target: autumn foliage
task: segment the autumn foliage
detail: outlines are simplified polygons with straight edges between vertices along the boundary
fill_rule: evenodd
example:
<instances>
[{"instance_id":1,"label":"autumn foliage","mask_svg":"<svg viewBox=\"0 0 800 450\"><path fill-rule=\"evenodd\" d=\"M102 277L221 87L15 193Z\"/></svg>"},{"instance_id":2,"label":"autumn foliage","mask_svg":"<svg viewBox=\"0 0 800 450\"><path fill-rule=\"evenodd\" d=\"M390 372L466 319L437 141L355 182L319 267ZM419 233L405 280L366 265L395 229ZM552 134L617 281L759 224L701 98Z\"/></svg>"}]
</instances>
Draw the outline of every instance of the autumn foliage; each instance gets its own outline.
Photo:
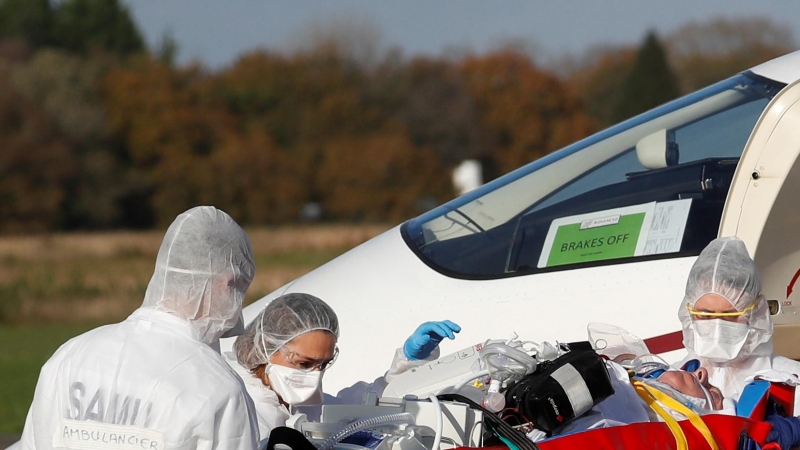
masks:
<instances>
[{"instance_id":1,"label":"autumn foliage","mask_svg":"<svg viewBox=\"0 0 800 450\"><path fill-rule=\"evenodd\" d=\"M609 49L572 74L556 74L518 51L502 50L450 59L426 57L406 58L396 50L362 61L337 45L312 45L288 54L254 50L223 70L210 71L200 65L174 66L168 57L143 50L138 33L118 0L68 0L63 2L0 0L0 233L78 229L145 228L169 223L176 214L196 204L215 204L246 225L268 225L298 222L305 204L319 204L325 221L400 222L453 197L450 170L466 158L482 161L486 180L494 178L584 137L609 123L626 73L634 64L635 49ZM737 54L734 48L721 55L706 48L695 51L690 37L707 39L709 29L689 28L682 39L668 38L680 51L670 60L683 87L701 83L695 72L706 61L727 61ZM738 64L779 52L771 39L754 47ZM112 23L115 33L104 33L102 23ZM716 23L714 30L727 33L730 28Z\"/></svg>"},{"instance_id":2,"label":"autumn foliage","mask_svg":"<svg viewBox=\"0 0 800 450\"><path fill-rule=\"evenodd\" d=\"M3 176L0 190L15 201L4 202L2 228L7 231L35 229L141 227L167 223L178 213L195 204L216 204L247 224L268 225L298 221L302 206L313 201L321 205L325 220L399 222L453 197L449 171L464 158L481 158L497 168L496 177L592 132L592 121L559 78L534 66L525 56L507 52L470 57L456 63L422 59L386 61L374 67L361 66L334 52L310 52L287 55L259 51L246 55L226 70L213 74L198 66L173 67L144 54L125 59L109 58L101 73L86 71L95 107L102 111L97 126L83 138L72 137L71 127L59 125L59 115L47 111L47 101L26 99L13 85L4 91L0 106L7 119L0 121L6 143L3 153L4 165L18 180ZM73 209L78 194L91 198L93 189L107 215L100 217ZM93 185L71 192L69 185L85 183L92 163L104 161ZM33 70L34 57L13 64L13 70ZM63 58L90 60L52 49L46 51Z\"/></svg>"},{"instance_id":3,"label":"autumn foliage","mask_svg":"<svg viewBox=\"0 0 800 450\"><path fill-rule=\"evenodd\" d=\"M553 74L539 69L525 56L509 51L478 57L468 57L462 64L461 69L469 90L478 105L479 123L485 135L485 159L491 160L491 165L500 175L523 165L586 136L596 129L596 125L586 112L583 106L568 90L567 86Z\"/></svg>"}]
</instances>

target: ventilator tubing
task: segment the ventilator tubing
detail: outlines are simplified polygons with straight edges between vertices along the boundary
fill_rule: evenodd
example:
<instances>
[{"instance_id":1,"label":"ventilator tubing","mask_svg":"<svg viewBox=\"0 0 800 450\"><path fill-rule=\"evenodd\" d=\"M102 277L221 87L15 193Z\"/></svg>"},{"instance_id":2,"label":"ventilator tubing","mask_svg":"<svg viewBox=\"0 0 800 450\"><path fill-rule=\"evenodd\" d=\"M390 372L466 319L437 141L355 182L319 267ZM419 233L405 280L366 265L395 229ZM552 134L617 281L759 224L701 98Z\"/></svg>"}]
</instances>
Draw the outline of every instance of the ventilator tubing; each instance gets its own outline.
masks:
<instances>
[{"instance_id":1,"label":"ventilator tubing","mask_svg":"<svg viewBox=\"0 0 800 450\"><path fill-rule=\"evenodd\" d=\"M394 424L415 424L415 419L414 415L408 412L389 414L360 420L352 423L346 427L332 435L321 444L318 448L320 450L332 450L336 444L356 432L371 428L378 426Z\"/></svg>"}]
</instances>

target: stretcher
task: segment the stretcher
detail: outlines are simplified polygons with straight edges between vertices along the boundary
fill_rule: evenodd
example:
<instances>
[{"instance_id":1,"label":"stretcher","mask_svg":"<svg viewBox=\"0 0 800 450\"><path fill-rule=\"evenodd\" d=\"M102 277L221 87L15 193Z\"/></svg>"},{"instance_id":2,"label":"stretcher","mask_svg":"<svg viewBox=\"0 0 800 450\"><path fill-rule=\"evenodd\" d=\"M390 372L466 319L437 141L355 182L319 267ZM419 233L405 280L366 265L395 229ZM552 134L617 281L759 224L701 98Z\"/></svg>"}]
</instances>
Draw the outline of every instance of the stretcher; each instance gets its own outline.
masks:
<instances>
[{"instance_id":1,"label":"stretcher","mask_svg":"<svg viewBox=\"0 0 800 450\"><path fill-rule=\"evenodd\" d=\"M679 432L665 422L645 422L586 430L563 435L559 435L534 443L526 438L524 434L494 415L483 415L482 421L494 437L485 441L486 445L478 447L457 445L438 447L459 450L566 450L577 449L620 450L644 449L663 450L781 450L776 444L765 442L772 426L763 420L768 397L785 408L792 408L793 388L777 383L757 381L746 389L737 406L737 415L709 414L701 416L702 426L698 426L696 421L686 420L676 421ZM292 450L317 450L302 434L295 430L276 429L270 439L268 448L281 449L275 444L287 444ZM333 448L340 450L374 450L384 448L365 445L340 444ZM429 445L414 447L395 445L387 448L404 450L410 448L433 450ZM441 395L443 401L470 401ZM470 404L475 408L480 409L477 404ZM500 441L505 445L493 445Z\"/></svg>"},{"instance_id":2,"label":"stretcher","mask_svg":"<svg viewBox=\"0 0 800 450\"><path fill-rule=\"evenodd\" d=\"M589 430L552 438L535 444L541 450L570 450L574 449L621 450L643 449L660 450L678 450L679 448L671 431L665 423L648 422ZM742 417L711 414L704 416L703 420L711 431L719 450L730 450L764 448L767 436L771 427L768 423ZM687 448L693 450L713 450L701 433L687 420L678 422L687 440ZM482 447L492 450L507 450L507 446ZM752 447L753 442L760 447Z\"/></svg>"},{"instance_id":3,"label":"stretcher","mask_svg":"<svg viewBox=\"0 0 800 450\"><path fill-rule=\"evenodd\" d=\"M685 446L681 445L667 423L661 422L638 423L583 431L551 438L536 444L537 449L544 450L596 449L609 450L651 449L656 450L680 450L684 448L694 450L749 450L762 449L780 450L776 443L767 444L766 440L772 426L764 420L768 398L775 402L786 411L793 411L794 387L779 383L772 383L765 381L755 381L746 388L737 405L737 415L708 414L701 417L714 439L712 444L690 420L677 421L685 440ZM497 447L484 447L492 450L509 448L507 445Z\"/></svg>"},{"instance_id":4,"label":"stretcher","mask_svg":"<svg viewBox=\"0 0 800 450\"><path fill-rule=\"evenodd\" d=\"M698 412L649 384L638 375L631 378L631 385L642 400L661 418L659 422L641 422L560 434L567 422L562 422L562 413L567 421L588 409L577 411L557 396L575 382L568 380L553 389L526 390L526 386L534 386L539 380L552 381L564 366L582 374L607 376L606 364L594 351L578 350L576 344L568 344L566 353L553 360L553 364L512 386L504 395L513 403L498 413L488 410L480 401L458 393L430 394L428 398L413 395L373 405L324 405L322 411L322 423L339 431L315 437L313 431L325 431L319 428L299 427L283 436L290 441L289 446L294 450L319 448L326 450L398 450L487 449L532 450L592 449L737 450L779 449L776 444L766 442L772 427L765 419L768 401L780 406L784 411L794 412L794 386L760 380L747 386L737 402L735 415ZM359 427L358 423L401 415L410 417L409 428L387 435L377 427ZM346 441L348 434L341 434L342 439L334 439L331 435L341 433L343 424L365 431L370 441ZM596 403L606 397L597 395L592 382L583 377L584 394L594 396ZM443 370L442 366L422 371L424 380L430 384L435 369ZM550 437L533 442L524 432L539 433ZM403 389L425 392L423 388L406 380ZM516 411L518 423L510 423L505 411ZM549 418L536 415L552 408ZM667 410L687 419L678 421ZM662 344L669 346L674 345L666 339ZM270 436L270 445L278 444ZM321 439L312 445L313 438ZM547 401L554 404L548 409ZM382 424L379 420L370 425Z\"/></svg>"},{"instance_id":5,"label":"stretcher","mask_svg":"<svg viewBox=\"0 0 800 450\"><path fill-rule=\"evenodd\" d=\"M456 446L453 450L571 450L575 449L620 450L646 449L659 450L755 450L760 449L780 450L776 445L765 443L771 427L769 423L744 417L713 414L703 416L703 421L713 435L713 446L696 427L687 420L678 422L685 438L685 445L681 446L666 423L660 422L637 423L589 430L553 437L535 444L529 441L524 446L508 442L504 445L489 445L481 447ZM295 450L317 450L301 433L291 429L281 427L274 429L266 449L281 449L281 443ZM367 449L370 447L357 447L350 444L334 448L350 450L356 448Z\"/></svg>"}]
</instances>

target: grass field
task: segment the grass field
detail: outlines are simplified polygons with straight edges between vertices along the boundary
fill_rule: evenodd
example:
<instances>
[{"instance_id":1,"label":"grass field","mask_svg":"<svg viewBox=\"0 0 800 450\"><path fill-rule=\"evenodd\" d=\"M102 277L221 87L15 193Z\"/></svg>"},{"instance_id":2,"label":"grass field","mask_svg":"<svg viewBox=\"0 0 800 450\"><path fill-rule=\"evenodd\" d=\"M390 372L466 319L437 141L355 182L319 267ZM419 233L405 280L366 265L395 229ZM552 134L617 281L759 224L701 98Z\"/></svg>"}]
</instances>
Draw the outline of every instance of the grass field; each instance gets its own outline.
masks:
<instances>
[{"instance_id":1,"label":"grass field","mask_svg":"<svg viewBox=\"0 0 800 450\"><path fill-rule=\"evenodd\" d=\"M4 347L0 355L0 434L19 434L22 430L26 414L32 398L39 371L42 365L59 346L70 338L96 326L96 324L68 324L64 325L16 325L12 326L0 325L0 341Z\"/></svg>"},{"instance_id":2,"label":"grass field","mask_svg":"<svg viewBox=\"0 0 800 450\"><path fill-rule=\"evenodd\" d=\"M0 237L0 341L3 347L0 351L0 434L17 434L21 432L41 365L66 340L98 325L119 321L140 305L153 268L163 232L126 233L74 234L20 237ZM244 301L248 304L385 230L382 226L343 226L339 225L247 230L254 248L257 269L255 278Z\"/></svg>"}]
</instances>

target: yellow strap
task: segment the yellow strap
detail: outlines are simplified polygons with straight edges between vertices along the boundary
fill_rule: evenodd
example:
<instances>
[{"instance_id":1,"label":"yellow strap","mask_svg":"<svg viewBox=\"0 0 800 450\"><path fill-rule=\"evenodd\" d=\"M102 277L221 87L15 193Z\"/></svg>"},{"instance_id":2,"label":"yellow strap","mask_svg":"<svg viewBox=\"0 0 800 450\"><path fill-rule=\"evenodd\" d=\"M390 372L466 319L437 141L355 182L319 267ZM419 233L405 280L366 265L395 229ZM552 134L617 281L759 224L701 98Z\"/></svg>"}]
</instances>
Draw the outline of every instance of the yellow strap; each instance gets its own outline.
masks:
<instances>
[{"instance_id":1,"label":"yellow strap","mask_svg":"<svg viewBox=\"0 0 800 450\"><path fill-rule=\"evenodd\" d=\"M703 436L712 450L718 450L718 446L711 432L700 416L692 410L666 394L640 381L634 381L634 384L641 387L648 393L650 397L670 408L686 416L693 425ZM664 417L652 404L648 403L658 414Z\"/></svg>"},{"instance_id":2,"label":"yellow strap","mask_svg":"<svg viewBox=\"0 0 800 450\"><path fill-rule=\"evenodd\" d=\"M718 450L717 444L712 434L707 426L702 419L697 413L666 394L654 388L643 383L645 387L655 399L670 408L686 416L699 432L702 434L712 450Z\"/></svg>"},{"instance_id":3,"label":"yellow strap","mask_svg":"<svg viewBox=\"0 0 800 450\"><path fill-rule=\"evenodd\" d=\"M676 420L660 406L652 396L651 392L643 382L632 380L635 389L637 393L648 405L652 409L663 419L672 433L676 442L677 450L688 450L688 444L685 435Z\"/></svg>"}]
</instances>

